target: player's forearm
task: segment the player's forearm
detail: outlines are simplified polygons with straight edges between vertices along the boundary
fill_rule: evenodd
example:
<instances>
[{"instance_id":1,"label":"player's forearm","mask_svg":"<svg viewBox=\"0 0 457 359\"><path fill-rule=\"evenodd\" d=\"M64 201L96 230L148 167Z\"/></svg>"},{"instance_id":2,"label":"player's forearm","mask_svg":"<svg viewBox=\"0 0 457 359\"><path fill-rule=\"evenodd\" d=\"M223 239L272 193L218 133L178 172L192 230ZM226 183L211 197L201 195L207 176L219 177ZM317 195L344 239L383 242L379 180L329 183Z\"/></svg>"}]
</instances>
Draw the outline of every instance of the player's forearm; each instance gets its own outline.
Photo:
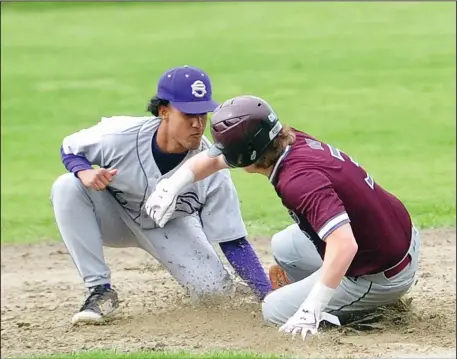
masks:
<instances>
[{"instance_id":1,"label":"player's forearm","mask_svg":"<svg viewBox=\"0 0 457 359\"><path fill-rule=\"evenodd\" d=\"M322 268L322 275L321 280L324 285L331 288L337 288L348 269L357 251L357 245L353 236L344 234L342 235L328 236L324 260Z\"/></svg>"},{"instance_id":2,"label":"player's forearm","mask_svg":"<svg viewBox=\"0 0 457 359\"><path fill-rule=\"evenodd\" d=\"M349 224L344 224L327 237L325 255L321 271L321 275L318 281L314 286L305 301L304 305L311 306L317 311L324 311L345 274L351 263L358 249Z\"/></svg>"},{"instance_id":3,"label":"player's forearm","mask_svg":"<svg viewBox=\"0 0 457 359\"><path fill-rule=\"evenodd\" d=\"M238 275L243 279L259 298L262 301L266 295L272 291L271 283L266 275L257 255L245 237L239 239L227 242L220 243L220 247L229 262L235 270Z\"/></svg>"},{"instance_id":4,"label":"player's forearm","mask_svg":"<svg viewBox=\"0 0 457 359\"><path fill-rule=\"evenodd\" d=\"M218 171L223 169L228 168L228 166L221 156L215 157L210 157L207 155L207 151L204 151L191 158L183 165L193 172L194 176L194 182L199 181L209 176Z\"/></svg>"},{"instance_id":5,"label":"player's forearm","mask_svg":"<svg viewBox=\"0 0 457 359\"><path fill-rule=\"evenodd\" d=\"M215 157L209 157L206 150L188 159L170 178L173 183L173 187L177 193L183 190L187 186L195 182L197 182L209 176L218 171L229 167L221 156Z\"/></svg>"}]
</instances>

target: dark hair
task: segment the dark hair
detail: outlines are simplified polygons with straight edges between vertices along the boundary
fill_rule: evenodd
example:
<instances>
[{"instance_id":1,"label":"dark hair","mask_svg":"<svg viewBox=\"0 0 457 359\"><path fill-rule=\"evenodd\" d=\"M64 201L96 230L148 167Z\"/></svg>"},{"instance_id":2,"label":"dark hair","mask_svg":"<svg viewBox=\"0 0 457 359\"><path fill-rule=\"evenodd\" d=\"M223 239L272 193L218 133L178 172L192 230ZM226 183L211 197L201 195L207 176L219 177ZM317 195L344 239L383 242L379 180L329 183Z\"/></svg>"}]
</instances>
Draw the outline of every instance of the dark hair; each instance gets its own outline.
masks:
<instances>
[{"instance_id":1,"label":"dark hair","mask_svg":"<svg viewBox=\"0 0 457 359\"><path fill-rule=\"evenodd\" d=\"M165 106L165 107L169 105L169 101L168 100L160 99L159 97L155 96L150 99L147 109L148 112L151 112L151 114L157 117L159 116L159 112L160 106Z\"/></svg>"}]
</instances>

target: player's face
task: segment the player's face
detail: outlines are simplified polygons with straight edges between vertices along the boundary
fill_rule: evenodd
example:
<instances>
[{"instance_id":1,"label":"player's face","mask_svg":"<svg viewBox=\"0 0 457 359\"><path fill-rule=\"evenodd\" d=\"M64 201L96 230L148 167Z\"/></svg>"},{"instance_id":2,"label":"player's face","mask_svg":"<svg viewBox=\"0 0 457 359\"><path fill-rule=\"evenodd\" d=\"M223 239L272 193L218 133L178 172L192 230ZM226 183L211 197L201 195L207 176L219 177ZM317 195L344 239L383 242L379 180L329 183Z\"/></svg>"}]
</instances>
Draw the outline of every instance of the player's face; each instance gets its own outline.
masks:
<instances>
[{"instance_id":1,"label":"player's face","mask_svg":"<svg viewBox=\"0 0 457 359\"><path fill-rule=\"evenodd\" d=\"M193 150L199 147L207 122L207 113L199 114L186 114L171 106L170 105L169 114L169 133L181 146L187 150Z\"/></svg>"}]
</instances>

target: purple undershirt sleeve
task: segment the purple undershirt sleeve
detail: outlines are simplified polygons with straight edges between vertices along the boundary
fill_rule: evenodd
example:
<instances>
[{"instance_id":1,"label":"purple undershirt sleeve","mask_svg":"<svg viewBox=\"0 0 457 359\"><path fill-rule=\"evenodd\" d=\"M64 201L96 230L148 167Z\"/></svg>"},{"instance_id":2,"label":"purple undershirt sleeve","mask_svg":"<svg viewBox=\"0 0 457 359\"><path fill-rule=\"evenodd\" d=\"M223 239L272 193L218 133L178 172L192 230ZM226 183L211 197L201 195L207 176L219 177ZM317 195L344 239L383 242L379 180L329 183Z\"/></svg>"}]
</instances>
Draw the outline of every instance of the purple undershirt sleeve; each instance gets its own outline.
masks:
<instances>
[{"instance_id":1,"label":"purple undershirt sleeve","mask_svg":"<svg viewBox=\"0 0 457 359\"><path fill-rule=\"evenodd\" d=\"M63 151L63 146L61 146L61 156L62 162L67 170L77 176L77 173L82 170L92 169L92 165L84 155L82 154L74 155L76 154L65 154L64 149Z\"/></svg>"},{"instance_id":2,"label":"purple undershirt sleeve","mask_svg":"<svg viewBox=\"0 0 457 359\"><path fill-rule=\"evenodd\" d=\"M272 290L271 284L255 252L249 242L244 237L239 239L227 242L220 243L220 247L229 262L238 274L249 286L261 300Z\"/></svg>"}]
</instances>

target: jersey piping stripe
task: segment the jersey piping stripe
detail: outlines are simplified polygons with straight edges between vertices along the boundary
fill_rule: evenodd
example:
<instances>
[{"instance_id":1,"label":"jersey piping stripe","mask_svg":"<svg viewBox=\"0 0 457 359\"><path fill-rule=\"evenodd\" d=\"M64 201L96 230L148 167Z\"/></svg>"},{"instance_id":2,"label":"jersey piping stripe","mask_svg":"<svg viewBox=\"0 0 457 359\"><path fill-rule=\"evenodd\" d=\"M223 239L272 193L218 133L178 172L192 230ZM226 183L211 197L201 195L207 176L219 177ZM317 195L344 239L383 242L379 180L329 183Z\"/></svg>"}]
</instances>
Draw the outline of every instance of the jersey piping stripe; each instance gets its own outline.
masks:
<instances>
[{"instance_id":1,"label":"jersey piping stripe","mask_svg":"<svg viewBox=\"0 0 457 359\"><path fill-rule=\"evenodd\" d=\"M367 290L362 296L355 300L347 304L342 306L339 308L334 310L330 310L328 313L332 314L330 313L338 312L344 309L357 303L367 296L371 290L373 283L374 282L370 282L370 284Z\"/></svg>"},{"instance_id":2,"label":"jersey piping stripe","mask_svg":"<svg viewBox=\"0 0 457 359\"><path fill-rule=\"evenodd\" d=\"M278 170L281 163L285 157L288 153L291 148L291 147L289 144L285 149L283 153L279 158L276 163L269 177L270 182L272 182L274 181Z\"/></svg>"},{"instance_id":3,"label":"jersey piping stripe","mask_svg":"<svg viewBox=\"0 0 457 359\"><path fill-rule=\"evenodd\" d=\"M149 185L148 177L145 169L144 169L139 151L139 139L141 128L143 128L143 126L141 126L137 133L136 138L136 152L140 167L142 171L145 178L146 184L145 190L144 191L142 200L139 207L139 211L138 215L134 218L133 219L135 220L139 218L142 214L143 208L143 206L145 202L148 191Z\"/></svg>"},{"instance_id":4,"label":"jersey piping stripe","mask_svg":"<svg viewBox=\"0 0 457 359\"><path fill-rule=\"evenodd\" d=\"M323 240L335 229L343 224L342 222L346 223L350 222L348 214L345 212L331 219L320 229L318 233L319 237Z\"/></svg>"}]
</instances>

